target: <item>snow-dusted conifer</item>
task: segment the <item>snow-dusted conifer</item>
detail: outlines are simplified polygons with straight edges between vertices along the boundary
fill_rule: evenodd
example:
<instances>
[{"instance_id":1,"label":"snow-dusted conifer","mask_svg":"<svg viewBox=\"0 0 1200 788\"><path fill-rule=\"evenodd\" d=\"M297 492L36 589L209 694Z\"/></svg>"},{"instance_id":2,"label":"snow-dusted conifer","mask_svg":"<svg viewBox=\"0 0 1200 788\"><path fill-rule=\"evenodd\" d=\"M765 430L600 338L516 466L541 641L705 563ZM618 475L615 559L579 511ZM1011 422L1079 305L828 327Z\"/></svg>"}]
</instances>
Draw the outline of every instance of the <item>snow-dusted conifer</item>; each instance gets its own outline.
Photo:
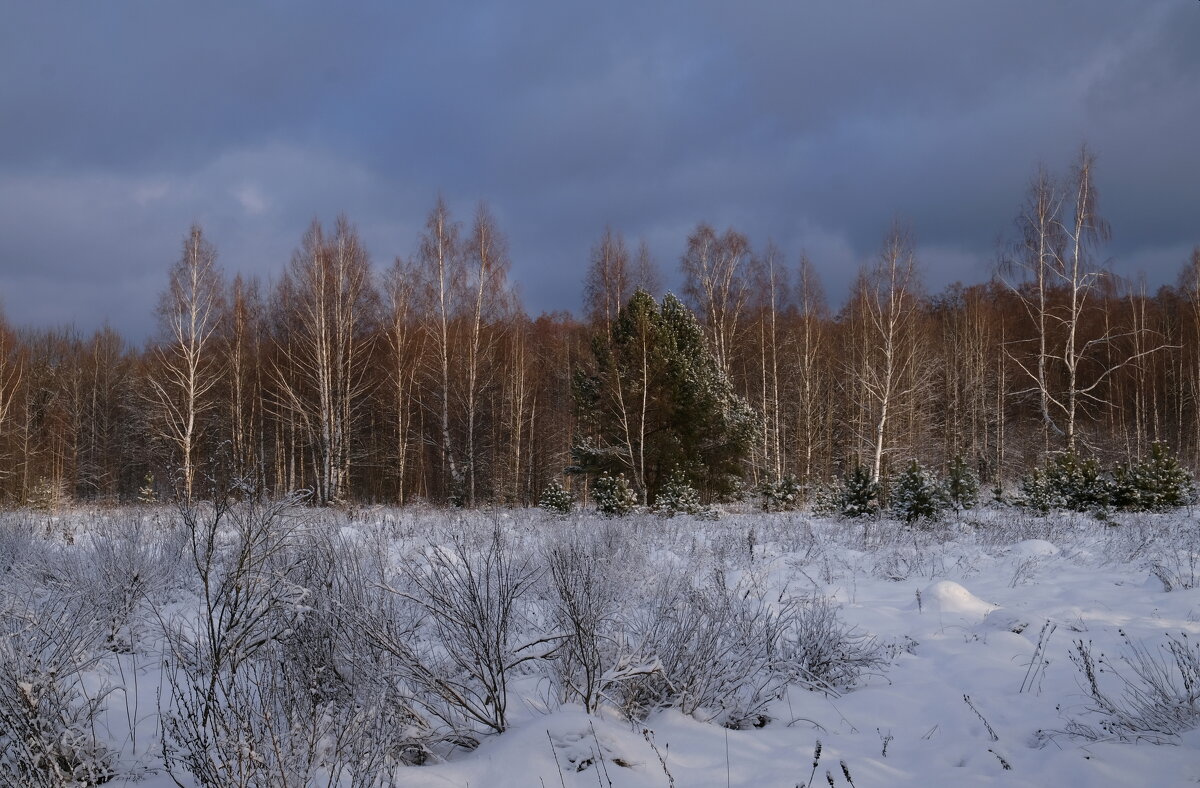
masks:
<instances>
[{"instance_id":1,"label":"snow-dusted conifer","mask_svg":"<svg viewBox=\"0 0 1200 788\"><path fill-rule=\"evenodd\" d=\"M671 517L677 514L701 515L706 511L701 501L699 494L688 482L686 476L677 471L669 477L660 490L653 507L653 511L660 516Z\"/></svg>"},{"instance_id":2,"label":"snow-dusted conifer","mask_svg":"<svg viewBox=\"0 0 1200 788\"><path fill-rule=\"evenodd\" d=\"M838 512L841 516L851 518L873 516L879 512L879 485L871 476L869 469L858 464L843 480L837 495L837 504Z\"/></svg>"},{"instance_id":3,"label":"snow-dusted conifer","mask_svg":"<svg viewBox=\"0 0 1200 788\"><path fill-rule=\"evenodd\" d=\"M604 472L596 480L593 487L593 497L598 512L609 517L616 517L628 514L637 506L637 497L623 474L614 477Z\"/></svg>"},{"instance_id":4,"label":"snow-dusted conifer","mask_svg":"<svg viewBox=\"0 0 1200 788\"><path fill-rule=\"evenodd\" d=\"M979 479L961 455L957 455L950 464L944 486L944 492L947 503L955 509L959 511L972 508L978 503L979 487Z\"/></svg>"},{"instance_id":5,"label":"snow-dusted conifer","mask_svg":"<svg viewBox=\"0 0 1200 788\"><path fill-rule=\"evenodd\" d=\"M573 498L570 492L565 489L557 479L552 479L545 487L539 499L539 507L545 510L560 514L569 514L573 505Z\"/></svg>"},{"instance_id":6,"label":"snow-dusted conifer","mask_svg":"<svg viewBox=\"0 0 1200 788\"><path fill-rule=\"evenodd\" d=\"M1162 442L1152 444L1150 456L1140 462L1118 467L1114 473L1113 504L1119 508L1137 511L1162 511L1190 503L1194 496L1194 487L1190 477Z\"/></svg>"},{"instance_id":7,"label":"snow-dusted conifer","mask_svg":"<svg viewBox=\"0 0 1200 788\"><path fill-rule=\"evenodd\" d=\"M939 517L947 502L943 488L916 460L912 460L907 468L896 477L891 494L890 506L893 516L910 524L919 520L935 521Z\"/></svg>"}]
</instances>

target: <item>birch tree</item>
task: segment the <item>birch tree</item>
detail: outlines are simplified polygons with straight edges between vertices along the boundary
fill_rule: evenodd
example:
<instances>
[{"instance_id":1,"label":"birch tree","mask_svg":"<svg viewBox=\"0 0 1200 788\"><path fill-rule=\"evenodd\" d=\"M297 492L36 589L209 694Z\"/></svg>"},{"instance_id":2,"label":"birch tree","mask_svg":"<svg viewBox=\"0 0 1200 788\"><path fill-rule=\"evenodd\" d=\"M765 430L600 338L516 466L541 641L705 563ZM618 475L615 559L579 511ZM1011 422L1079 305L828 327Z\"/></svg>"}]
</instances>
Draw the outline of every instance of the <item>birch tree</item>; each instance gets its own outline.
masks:
<instances>
[{"instance_id":1,"label":"birch tree","mask_svg":"<svg viewBox=\"0 0 1200 788\"><path fill-rule=\"evenodd\" d=\"M915 250L910 233L897 223L887 235L876 263L861 274L852 299L862 337L862 359L857 369L859 390L869 415L867 441L872 479L880 480L885 455L889 453L891 421L902 399L915 393L928 377L925 362L926 349L917 334L920 302L920 287Z\"/></svg>"},{"instance_id":2,"label":"birch tree","mask_svg":"<svg viewBox=\"0 0 1200 788\"><path fill-rule=\"evenodd\" d=\"M221 378L215 339L223 309L223 282L216 264L216 250L205 238L199 225L193 225L184 242L182 255L170 271L168 285L161 297L158 311L161 339L154 347L148 398L155 435L169 446L179 464L181 497L189 503L193 498L199 441L206 426L205 418L215 406L214 390Z\"/></svg>"},{"instance_id":3,"label":"birch tree","mask_svg":"<svg viewBox=\"0 0 1200 788\"><path fill-rule=\"evenodd\" d=\"M309 439L309 454L315 498L323 504L346 499L349 492L353 431L361 413L369 385L364 373L369 350L369 328L376 299L371 280L368 258L355 229L344 216L337 220L333 237L327 240L318 221L314 220L293 257L281 286L289 291L288 301L294 311L288 322L291 371L277 368L275 373L288 404L299 414Z\"/></svg>"},{"instance_id":4,"label":"birch tree","mask_svg":"<svg viewBox=\"0 0 1200 788\"><path fill-rule=\"evenodd\" d=\"M751 294L747 269L750 256L750 245L747 237L731 229L720 235L707 223L701 223L688 238L686 251L681 261L681 268L684 275L684 293L699 318L718 364L724 374L730 374L735 342L742 327L743 311Z\"/></svg>"}]
</instances>

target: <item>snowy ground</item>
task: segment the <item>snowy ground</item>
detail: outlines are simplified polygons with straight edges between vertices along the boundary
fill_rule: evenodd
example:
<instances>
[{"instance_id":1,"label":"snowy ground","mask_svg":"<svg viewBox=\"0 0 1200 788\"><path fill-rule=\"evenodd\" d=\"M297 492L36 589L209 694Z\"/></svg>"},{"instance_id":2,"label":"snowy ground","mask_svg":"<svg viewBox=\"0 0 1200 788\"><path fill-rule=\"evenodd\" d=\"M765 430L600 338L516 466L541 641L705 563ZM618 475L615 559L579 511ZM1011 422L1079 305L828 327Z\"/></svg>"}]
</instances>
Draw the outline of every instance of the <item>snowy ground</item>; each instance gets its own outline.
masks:
<instances>
[{"instance_id":1,"label":"snowy ground","mask_svg":"<svg viewBox=\"0 0 1200 788\"><path fill-rule=\"evenodd\" d=\"M1200 783L1200 686L1200 673L1187 675L1188 655L1200 660L1200 523L1190 514L1123 516L1104 523L1078 516L1035 518L1015 510L988 510L927 530L908 530L893 522L829 522L798 514L733 513L716 522L646 517L610 522L582 516L559 521L537 511L466 515L409 510L357 512L355 516L298 512L290 521L371 550L385 584L393 568L458 534L481 549L498 521L512 555L527 557L536 575L518 629L557 634L545 615L548 582L541 560L549 546L580 542L618 544L602 573L621 579L616 617L651 609L663 576L685 577L698 588L720 581L777 607L788 599L831 598L844 625L873 640L882 662L848 687L844 681L819 692L813 682L793 683L766 705L762 727L723 728L718 710L665 708L631 720L606 700L591 716L577 703L564 703L546 660L527 661L509 677L508 729L500 735L479 731L477 748L433 748L425 765L393 767L371 784L406 786L766 786L829 785L843 786L1018 785L1038 786L1185 785ZM160 710L170 706L162 627L196 619L199 596L187 541L168 510L57 514L11 513L0 519L0 610L24 610L29 601L81 590L93 601L131 577L112 565L123 561L170 568L162 578L139 577L147 592L131 603L114 647L96 646L79 681L89 698L108 688L93 730L99 745L117 753L115 785L173 786L162 768ZM1178 693L1177 706L1164 710L1161 697L1147 700L1179 724L1164 726L1136 713L1136 658L1138 648L1163 686ZM1102 653L1118 672L1100 663L1099 685L1127 716L1124 727L1090 695L1080 664L1079 643L1098 661ZM10 625L0 635L0 678L13 684L14 644L30 643L30 634ZM1163 647L1183 643L1184 675ZM0 785L36 784L12 773L0 776ZM812 782L814 747L822 749ZM94 611L82 602L66 611ZM423 621L407 632L428 632ZM188 785L185 768L174 772ZM282 778L268 784L301 784Z\"/></svg>"}]
</instances>

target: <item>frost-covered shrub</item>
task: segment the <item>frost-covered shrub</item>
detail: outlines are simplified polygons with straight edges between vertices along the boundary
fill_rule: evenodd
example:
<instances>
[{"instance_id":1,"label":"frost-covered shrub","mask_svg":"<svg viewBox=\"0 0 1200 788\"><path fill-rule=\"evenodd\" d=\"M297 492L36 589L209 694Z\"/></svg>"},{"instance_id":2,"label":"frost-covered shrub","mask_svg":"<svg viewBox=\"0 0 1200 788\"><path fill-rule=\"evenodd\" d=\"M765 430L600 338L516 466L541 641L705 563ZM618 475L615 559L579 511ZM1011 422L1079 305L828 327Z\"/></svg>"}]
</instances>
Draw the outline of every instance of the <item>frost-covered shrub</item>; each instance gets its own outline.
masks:
<instances>
[{"instance_id":1,"label":"frost-covered shrub","mask_svg":"<svg viewBox=\"0 0 1200 788\"><path fill-rule=\"evenodd\" d=\"M908 467L893 480L890 498L890 511L898 519L911 524L919 520L936 521L948 504L942 485L914 459Z\"/></svg>"},{"instance_id":2,"label":"frost-covered shrub","mask_svg":"<svg viewBox=\"0 0 1200 788\"><path fill-rule=\"evenodd\" d=\"M613 477L604 472L593 483L593 498L598 512L608 517L614 517L623 516L633 511L637 505L637 497L623 473Z\"/></svg>"},{"instance_id":3,"label":"frost-covered shrub","mask_svg":"<svg viewBox=\"0 0 1200 788\"><path fill-rule=\"evenodd\" d=\"M839 606L826 596L815 596L797 601L778 647L778 660L788 674L789 680L817 689L838 691L856 686L863 676L881 671L886 663L884 651L874 637L861 633L844 623L838 614Z\"/></svg>"},{"instance_id":4,"label":"frost-covered shrub","mask_svg":"<svg viewBox=\"0 0 1200 788\"><path fill-rule=\"evenodd\" d=\"M757 491L762 509L769 512L784 511L793 511L799 507L804 497L804 488L795 476L790 474L776 481L764 481L758 486Z\"/></svg>"},{"instance_id":5,"label":"frost-covered shrub","mask_svg":"<svg viewBox=\"0 0 1200 788\"><path fill-rule=\"evenodd\" d=\"M573 506L573 498L570 492L565 489L557 479L552 479L545 487L540 497L538 506L544 510L560 514L569 514Z\"/></svg>"},{"instance_id":6,"label":"frost-covered shrub","mask_svg":"<svg viewBox=\"0 0 1200 788\"><path fill-rule=\"evenodd\" d=\"M671 517L677 514L685 514L697 516L709 513L702 503L699 494L688 482L685 476L679 472L675 472L668 478L659 491L652 510L660 516Z\"/></svg>"},{"instance_id":7,"label":"frost-covered shrub","mask_svg":"<svg viewBox=\"0 0 1200 788\"><path fill-rule=\"evenodd\" d=\"M768 604L761 593L746 585L730 586L720 572L702 587L694 587L688 578L676 575L665 577L655 590L652 606L639 612L631 623L631 640L640 644L641 673L616 689L619 705L630 718L641 718L657 708L676 708L684 713L735 728L765 724L767 704L779 697L788 676L775 661L779 642L791 615L788 605L782 611Z\"/></svg>"},{"instance_id":8,"label":"frost-covered shrub","mask_svg":"<svg viewBox=\"0 0 1200 788\"><path fill-rule=\"evenodd\" d=\"M1191 503L1195 493L1191 477L1179 464L1176 458L1170 454L1165 444L1156 441L1152 446L1150 456L1140 462L1119 466L1114 472L1113 495L1113 505L1119 508L1134 511L1163 511Z\"/></svg>"},{"instance_id":9,"label":"frost-covered shrub","mask_svg":"<svg viewBox=\"0 0 1200 788\"><path fill-rule=\"evenodd\" d=\"M437 696L471 723L490 731L501 733L508 727L508 683L515 668L541 656L541 650L519 640L518 622L524 618L524 598L533 584L537 574L527 554L517 553L497 523L486 546L473 548L458 534L446 545L429 545L421 559L407 563L403 571L412 591L404 595L423 609L443 659L434 661L427 659L412 665L413 676L425 691Z\"/></svg>"},{"instance_id":10,"label":"frost-covered shrub","mask_svg":"<svg viewBox=\"0 0 1200 788\"><path fill-rule=\"evenodd\" d=\"M1068 726L1068 732L1092 739L1106 739L1168 741L1181 733L1200 726L1200 644L1191 641L1185 633L1180 636L1169 635L1155 648L1134 640L1121 631L1124 649L1119 665L1103 654L1094 655L1091 643L1075 642L1071 658L1082 677L1082 684L1092 700L1092 711L1101 715L1099 732L1077 719Z\"/></svg>"},{"instance_id":11,"label":"frost-covered shrub","mask_svg":"<svg viewBox=\"0 0 1200 788\"><path fill-rule=\"evenodd\" d=\"M958 454L950 464L943 486L947 503L956 510L960 511L973 508L978 502L980 484L978 477L966 462L962 456Z\"/></svg>"},{"instance_id":12,"label":"frost-covered shrub","mask_svg":"<svg viewBox=\"0 0 1200 788\"><path fill-rule=\"evenodd\" d=\"M583 539L568 537L548 547L545 553L548 580L549 624L559 635L555 640L554 659L548 662L550 677L560 701L578 703L591 713L621 685L657 667L645 664L631 649L620 614L628 578L614 568L626 566L625 546L610 532Z\"/></svg>"},{"instance_id":13,"label":"frost-covered shrub","mask_svg":"<svg viewBox=\"0 0 1200 788\"><path fill-rule=\"evenodd\" d=\"M1093 458L1083 459L1072 453L1063 453L1052 457L1040 468L1036 468L1020 481L1020 492L1018 504L1042 513L1057 509L1065 509L1078 512L1103 511L1111 503L1113 488L1111 481L1105 477L1097 460Z\"/></svg>"},{"instance_id":14,"label":"frost-covered shrub","mask_svg":"<svg viewBox=\"0 0 1200 788\"><path fill-rule=\"evenodd\" d=\"M27 515L11 512L0 514L0 577L11 571L35 551L34 540L35 527L31 519Z\"/></svg>"},{"instance_id":15,"label":"frost-covered shrub","mask_svg":"<svg viewBox=\"0 0 1200 788\"><path fill-rule=\"evenodd\" d=\"M81 595L67 596L51 594L13 608L0 610L0 785L34 788L62 788L99 785L114 778L117 756L96 739L97 722L108 690L84 685L83 674L97 665L101 632L89 610L89 604Z\"/></svg>"}]
</instances>

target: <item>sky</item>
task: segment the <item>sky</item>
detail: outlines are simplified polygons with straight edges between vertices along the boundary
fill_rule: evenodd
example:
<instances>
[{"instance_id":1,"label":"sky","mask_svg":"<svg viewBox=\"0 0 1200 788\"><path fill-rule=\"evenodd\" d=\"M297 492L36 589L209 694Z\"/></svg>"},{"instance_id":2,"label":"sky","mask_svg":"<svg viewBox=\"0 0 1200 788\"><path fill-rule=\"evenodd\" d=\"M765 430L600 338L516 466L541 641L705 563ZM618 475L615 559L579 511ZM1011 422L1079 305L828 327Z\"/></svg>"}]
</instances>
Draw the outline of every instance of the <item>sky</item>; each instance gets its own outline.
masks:
<instances>
[{"instance_id":1,"label":"sky","mask_svg":"<svg viewBox=\"0 0 1200 788\"><path fill-rule=\"evenodd\" d=\"M277 279L309 222L345 214L357 225L377 268L415 252L424 220L440 192L464 223L485 200L509 239L513 275L529 311L578 310L589 253L607 226L648 244L668 286L676 284L687 235L701 220L746 233L758 249L772 240L793 264L802 251L812 259L835 305L896 218L912 228L928 287L987 280L1037 165L1065 175L1084 141L1095 152L1101 212L1112 224L1111 265L1121 275L1170 284L1200 236L1200 5L1196 0L904 0L743 0L432 2L267 0L226 2L56 0L5 3L0 31L0 303L10 324L41 327L72 323L86 333L106 322L136 342L153 334L155 305L191 223L201 223L226 273Z\"/></svg>"}]
</instances>

